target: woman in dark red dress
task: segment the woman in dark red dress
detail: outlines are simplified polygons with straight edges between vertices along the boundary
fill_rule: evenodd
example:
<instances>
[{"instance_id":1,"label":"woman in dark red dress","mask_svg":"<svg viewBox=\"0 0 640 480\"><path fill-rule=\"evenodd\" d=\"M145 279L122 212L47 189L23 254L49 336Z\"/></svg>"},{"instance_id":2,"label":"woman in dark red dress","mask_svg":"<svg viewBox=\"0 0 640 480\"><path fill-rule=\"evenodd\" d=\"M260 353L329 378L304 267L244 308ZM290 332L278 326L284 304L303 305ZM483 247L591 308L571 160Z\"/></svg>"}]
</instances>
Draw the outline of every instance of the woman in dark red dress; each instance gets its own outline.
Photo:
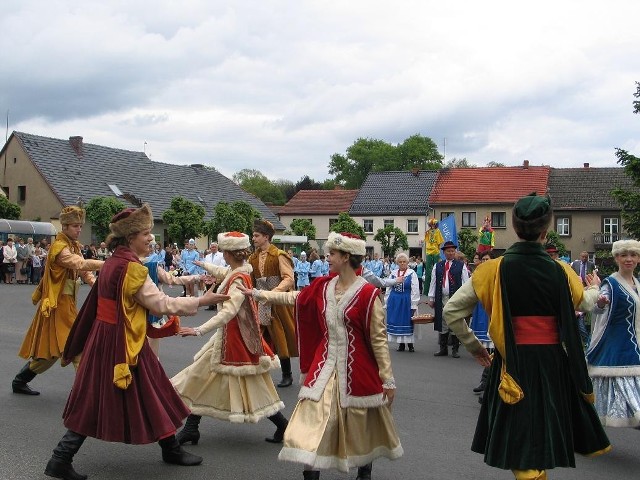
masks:
<instances>
[{"instance_id":1,"label":"woman in dark red dress","mask_svg":"<svg viewBox=\"0 0 640 480\"><path fill-rule=\"evenodd\" d=\"M87 436L111 442L142 444L160 442L164 462L181 465L198 465L203 459L183 450L175 438L175 431L190 412L175 391L147 340L147 312L170 315L195 315L199 306L214 304L228 297L208 292L204 297L169 297L157 289L138 257L146 256L152 236L153 218L148 205L136 209L125 209L113 218L107 243L113 254L105 263L100 276L84 304L69 336L63 358L68 362L78 355L82 355L73 387L63 414L64 424L68 430L54 450L45 470L46 475L67 480L80 480L88 478L73 470L72 459Z\"/></svg>"}]
</instances>

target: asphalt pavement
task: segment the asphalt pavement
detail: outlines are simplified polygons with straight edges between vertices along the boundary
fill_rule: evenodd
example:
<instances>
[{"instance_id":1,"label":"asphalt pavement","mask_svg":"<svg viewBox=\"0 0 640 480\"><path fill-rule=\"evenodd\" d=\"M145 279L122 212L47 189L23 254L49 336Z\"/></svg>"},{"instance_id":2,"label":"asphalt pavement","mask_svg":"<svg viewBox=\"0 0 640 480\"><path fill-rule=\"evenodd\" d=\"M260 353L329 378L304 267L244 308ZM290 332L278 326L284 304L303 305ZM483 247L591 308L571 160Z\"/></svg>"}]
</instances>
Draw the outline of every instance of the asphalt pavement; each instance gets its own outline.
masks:
<instances>
[{"instance_id":1,"label":"asphalt pavement","mask_svg":"<svg viewBox=\"0 0 640 480\"><path fill-rule=\"evenodd\" d=\"M480 405L472 390L479 382L481 370L468 353L461 350L461 359L433 357L436 348L436 336L431 325L421 327L422 337L416 343L416 353L391 351L394 372L398 388L393 410L405 455L394 462L382 458L374 463L373 479L464 479L485 480L514 478L511 473L486 466L481 456L469 450ZM265 480L302 479L301 465L277 461L279 447L263 440L274 432L274 426L266 419L256 424L233 424L204 417L200 428L202 435L198 446L186 446L187 450L204 457L203 465L195 467L180 467L163 464L158 444L137 446L103 442L89 437L75 458L74 467L94 480L194 479ZM16 355L34 312L31 298L32 286L0 284L0 377L5 385L0 390L2 434L0 438L0 480L47 479L43 472L52 450L64 432L61 416L74 376L73 366L62 368L57 364L30 384L41 392L40 396L15 395L11 391L11 380L25 362ZM614 451L594 459L577 456L577 469L557 469L549 471L549 479L636 479L640 474L640 430L607 428ZM168 375L172 376L186 366L208 337L173 338L161 340L160 358ZM289 417L295 405L298 388L294 386L279 390L286 407L284 414ZM213 313L202 308L196 317L183 317L183 325L199 326ZM321 479L355 479L357 473L353 469L348 474L334 471L321 472ZM175 287L165 289L171 295L178 295L182 288ZM88 286L80 289L80 303L87 296ZM294 376L297 376L297 362L294 361ZM279 381L279 372L274 372L274 379Z\"/></svg>"}]
</instances>

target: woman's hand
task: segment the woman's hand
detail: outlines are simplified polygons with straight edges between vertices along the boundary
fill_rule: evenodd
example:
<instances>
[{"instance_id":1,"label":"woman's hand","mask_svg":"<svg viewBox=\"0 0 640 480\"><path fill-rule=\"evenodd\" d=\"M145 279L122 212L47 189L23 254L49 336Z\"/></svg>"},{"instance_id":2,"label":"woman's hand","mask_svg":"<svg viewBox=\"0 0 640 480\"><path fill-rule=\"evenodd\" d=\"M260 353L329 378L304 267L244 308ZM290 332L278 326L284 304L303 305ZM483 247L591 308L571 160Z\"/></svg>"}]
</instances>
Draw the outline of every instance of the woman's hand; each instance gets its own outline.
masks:
<instances>
[{"instance_id":1,"label":"woman's hand","mask_svg":"<svg viewBox=\"0 0 640 480\"><path fill-rule=\"evenodd\" d=\"M198 266L203 267L204 267L204 262L199 260L194 260L194 262L193 263Z\"/></svg>"},{"instance_id":2,"label":"woman's hand","mask_svg":"<svg viewBox=\"0 0 640 480\"><path fill-rule=\"evenodd\" d=\"M606 296L602 295L600 295L597 300L596 304L598 308L603 309L607 305L611 302L610 301Z\"/></svg>"},{"instance_id":3,"label":"woman's hand","mask_svg":"<svg viewBox=\"0 0 640 480\"><path fill-rule=\"evenodd\" d=\"M395 396L395 389L393 389L383 388L383 401L386 400L389 407L391 407L392 404Z\"/></svg>"},{"instance_id":4,"label":"woman's hand","mask_svg":"<svg viewBox=\"0 0 640 480\"><path fill-rule=\"evenodd\" d=\"M253 294L253 289L248 288L243 285L238 285L237 288L245 297L251 297Z\"/></svg>"},{"instance_id":5,"label":"woman's hand","mask_svg":"<svg viewBox=\"0 0 640 480\"><path fill-rule=\"evenodd\" d=\"M597 270L594 270L593 273L585 275L585 280L586 286L594 286L599 287L601 283L601 280L597 274Z\"/></svg>"},{"instance_id":6,"label":"woman's hand","mask_svg":"<svg viewBox=\"0 0 640 480\"><path fill-rule=\"evenodd\" d=\"M181 327L176 335L179 335L183 337L190 336L197 336L197 332L196 332L195 328L187 327Z\"/></svg>"}]
</instances>

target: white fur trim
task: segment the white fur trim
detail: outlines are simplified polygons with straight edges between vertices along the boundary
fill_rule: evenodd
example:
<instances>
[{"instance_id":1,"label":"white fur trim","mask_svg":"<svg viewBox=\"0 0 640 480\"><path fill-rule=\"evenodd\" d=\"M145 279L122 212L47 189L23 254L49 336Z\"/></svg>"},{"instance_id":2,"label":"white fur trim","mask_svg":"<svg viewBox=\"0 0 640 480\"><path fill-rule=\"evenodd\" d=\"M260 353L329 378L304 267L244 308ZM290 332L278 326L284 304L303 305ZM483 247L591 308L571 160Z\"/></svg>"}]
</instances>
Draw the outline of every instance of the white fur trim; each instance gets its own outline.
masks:
<instances>
[{"instance_id":1,"label":"white fur trim","mask_svg":"<svg viewBox=\"0 0 640 480\"><path fill-rule=\"evenodd\" d=\"M195 404L187 397L181 396L181 398L194 415L202 415L235 423L256 423L266 417L274 415L285 408L284 402L280 401L275 403L258 409L251 413L233 412L218 409L212 406Z\"/></svg>"},{"instance_id":2,"label":"white fur trim","mask_svg":"<svg viewBox=\"0 0 640 480\"><path fill-rule=\"evenodd\" d=\"M636 376L640 376L640 366L627 366L629 367L621 366L612 367L610 366L596 366L588 365L588 370L589 376L596 377L617 377Z\"/></svg>"},{"instance_id":3,"label":"white fur trim","mask_svg":"<svg viewBox=\"0 0 640 480\"><path fill-rule=\"evenodd\" d=\"M623 253L627 252L634 253L640 255L640 243L636 240L618 240L613 243L611 252L613 256Z\"/></svg>"},{"instance_id":4,"label":"white fur trim","mask_svg":"<svg viewBox=\"0 0 640 480\"><path fill-rule=\"evenodd\" d=\"M343 472L348 472L350 468L363 466L374 461L378 458L383 457L393 460L400 458L404 452L402 446L400 445L392 449L382 446L376 448L367 455L355 456L351 456L345 459L333 456L320 456L315 453L299 449L287 447L283 447L278 456L278 460L288 461L308 465L315 469L336 469Z\"/></svg>"},{"instance_id":5,"label":"white fur trim","mask_svg":"<svg viewBox=\"0 0 640 480\"><path fill-rule=\"evenodd\" d=\"M223 251L227 250L231 251L247 249L250 247L250 241L248 235L237 232L224 232L219 234L218 235L218 245L219 249Z\"/></svg>"},{"instance_id":6,"label":"white fur trim","mask_svg":"<svg viewBox=\"0 0 640 480\"><path fill-rule=\"evenodd\" d=\"M366 255L366 243L364 240L348 237L335 232L330 232L327 241L323 247L327 250L337 250L356 255Z\"/></svg>"}]
</instances>

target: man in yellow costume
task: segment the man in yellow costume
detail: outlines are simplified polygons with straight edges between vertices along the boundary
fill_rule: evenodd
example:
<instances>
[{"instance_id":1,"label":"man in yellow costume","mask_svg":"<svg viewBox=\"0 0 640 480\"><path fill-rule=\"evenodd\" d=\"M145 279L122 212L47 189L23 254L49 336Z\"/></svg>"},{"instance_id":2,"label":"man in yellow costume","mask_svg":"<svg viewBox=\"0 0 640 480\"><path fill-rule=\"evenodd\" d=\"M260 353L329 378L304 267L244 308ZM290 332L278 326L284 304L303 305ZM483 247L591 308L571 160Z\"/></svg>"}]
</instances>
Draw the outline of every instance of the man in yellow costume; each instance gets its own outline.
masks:
<instances>
[{"instance_id":1,"label":"man in yellow costume","mask_svg":"<svg viewBox=\"0 0 640 480\"><path fill-rule=\"evenodd\" d=\"M428 228L425 234L425 276L424 285L426 290L428 291L430 285L433 266L440 261L440 247L444 242L443 236L439 228L438 229L439 223L435 218L430 218L428 221Z\"/></svg>"},{"instance_id":2,"label":"man in yellow costume","mask_svg":"<svg viewBox=\"0 0 640 480\"><path fill-rule=\"evenodd\" d=\"M99 270L104 262L97 260L85 260L81 253L78 239L85 221L85 212L81 207L71 206L63 209L59 217L62 229L49 249L41 281L32 296L32 300L37 309L19 352L19 356L29 360L15 377L12 383L13 393L29 395L39 395L38 391L31 389L28 384L37 375L47 370L60 358L72 326L77 316L76 299L81 277L88 285L93 285L95 279L91 272Z\"/></svg>"},{"instance_id":3,"label":"man in yellow costume","mask_svg":"<svg viewBox=\"0 0 640 480\"><path fill-rule=\"evenodd\" d=\"M256 251L247 259L253 268L252 280L257 289L281 292L291 291L294 287L293 261L287 253L271 244L271 240L275 232L273 225L264 219L254 221L252 238ZM280 358L282 374L282 380L276 385L281 388L291 386L293 382L290 357L298 357L298 352L293 307L284 305L272 305L263 301L258 303L258 311L264 337Z\"/></svg>"}]
</instances>

